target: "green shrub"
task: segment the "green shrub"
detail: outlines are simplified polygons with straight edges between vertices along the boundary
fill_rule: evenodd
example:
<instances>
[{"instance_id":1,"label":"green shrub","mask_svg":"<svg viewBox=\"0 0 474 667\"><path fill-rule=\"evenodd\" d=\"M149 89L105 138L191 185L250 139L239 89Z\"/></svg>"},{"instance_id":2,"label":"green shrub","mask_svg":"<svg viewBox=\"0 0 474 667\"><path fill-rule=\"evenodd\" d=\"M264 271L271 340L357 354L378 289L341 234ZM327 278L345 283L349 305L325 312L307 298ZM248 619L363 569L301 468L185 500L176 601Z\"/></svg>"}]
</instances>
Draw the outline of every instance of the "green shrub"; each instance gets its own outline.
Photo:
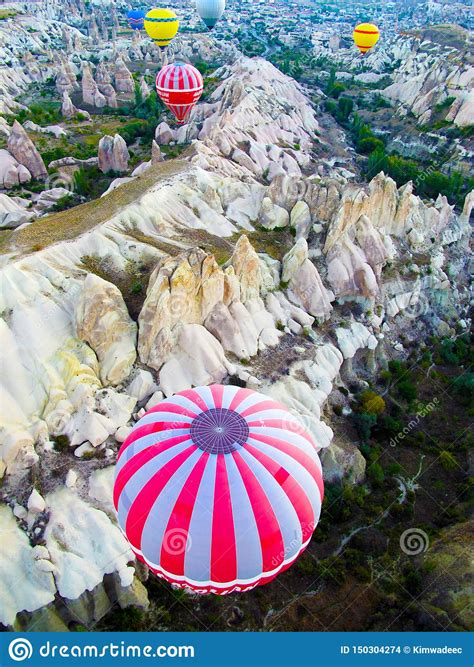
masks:
<instances>
[{"instance_id":1,"label":"green shrub","mask_svg":"<svg viewBox=\"0 0 474 667\"><path fill-rule=\"evenodd\" d=\"M365 137L358 142L356 147L359 152L367 155L377 150L382 151L384 150L384 144L382 140L376 137Z\"/></svg>"},{"instance_id":2,"label":"green shrub","mask_svg":"<svg viewBox=\"0 0 474 667\"><path fill-rule=\"evenodd\" d=\"M380 487L383 483L385 476L383 469L379 463L373 463L368 469L368 475L374 486Z\"/></svg>"},{"instance_id":3,"label":"green shrub","mask_svg":"<svg viewBox=\"0 0 474 667\"><path fill-rule=\"evenodd\" d=\"M415 400L417 397L417 390L414 384L408 379L404 379L397 383L396 388L398 393L401 397L409 402Z\"/></svg>"},{"instance_id":4,"label":"green shrub","mask_svg":"<svg viewBox=\"0 0 474 667\"><path fill-rule=\"evenodd\" d=\"M448 471L455 470L458 465L455 458L450 452L445 450L446 451L441 452L440 457L440 462L443 468Z\"/></svg>"},{"instance_id":5,"label":"green shrub","mask_svg":"<svg viewBox=\"0 0 474 667\"><path fill-rule=\"evenodd\" d=\"M329 99L325 99L324 104L325 110L333 115L335 115L337 110L337 103L333 100Z\"/></svg>"},{"instance_id":6,"label":"green shrub","mask_svg":"<svg viewBox=\"0 0 474 667\"><path fill-rule=\"evenodd\" d=\"M143 289L143 284L138 280L134 280L130 288L131 293L136 294L137 294L141 293Z\"/></svg>"},{"instance_id":7,"label":"green shrub","mask_svg":"<svg viewBox=\"0 0 474 667\"><path fill-rule=\"evenodd\" d=\"M68 451L70 447L70 440L68 436L64 434L52 435L51 437L54 444L54 448L56 451L63 452Z\"/></svg>"},{"instance_id":8,"label":"green shrub","mask_svg":"<svg viewBox=\"0 0 474 667\"><path fill-rule=\"evenodd\" d=\"M343 84L339 82L335 82L332 87L329 94L334 98L336 99L346 90L346 86Z\"/></svg>"},{"instance_id":9,"label":"green shrub","mask_svg":"<svg viewBox=\"0 0 474 667\"><path fill-rule=\"evenodd\" d=\"M470 372L462 375L454 380L453 386L458 395L465 399L473 398L474 394L474 373Z\"/></svg>"},{"instance_id":10,"label":"green shrub","mask_svg":"<svg viewBox=\"0 0 474 667\"><path fill-rule=\"evenodd\" d=\"M381 414L377 421L376 433L377 439L387 438L388 439L394 437L403 430L403 424L401 420L396 419L390 415L386 414Z\"/></svg>"},{"instance_id":11,"label":"green shrub","mask_svg":"<svg viewBox=\"0 0 474 667\"><path fill-rule=\"evenodd\" d=\"M69 209L69 208L73 207L76 203L74 196L70 192L57 200L50 210L53 212L58 212Z\"/></svg>"},{"instance_id":12,"label":"green shrub","mask_svg":"<svg viewBox=\"0 0 474 667\"><path fill-rule=\"evenodd\" d=\"M348 120L349 116L353 112L354 103L352 99L348 97L342 96L338 100L336 116L337 120L342 123Z\"/></svg>"},{"instance_id":13,"label":"green shrub","mask_svg":"<svg viewBox=\"0 0 474 667\"><path fill-rule=\"evenodd\" d=\"M389 363L389 369L392 375L396 377L401 377L404 373L406 369L406 364L398 360L391 360Z\"/></svg>"},{"instance_id":14,"label":"green shrub","mask_svg":"<svg viewBox=\"0 0 474 667\"><path fill-rule=\"evenodd\" d=\"M361 413L354 413L353 417L358 434L362 443L367 443L370 438L372 429L375 425L377 421L377 414Z\"/></svg>"},{"instance_id":15,"label":"green shrub","mask_svg":"<svg viewBox=\"0 0 474 667\"><path fill-rule=\"evenodd\" d=\"M445 100L439 103L435 106L435 112L441 112L444 110L448 109L456 99L454 96L448 96Z\"/></svg>"},{"instance_id":16,"label":"green shrub","mask_svg":"<svg viewBox=\"0 0 474 667\"><path fill-rule=\"evenodd\" d=\"M369 414L378 415L385 411L385 402L383 398L371 390L365 390L361 395L361 411Z\"/></svg>"},{"instance_id":17,"label":"green shrub","mask_svg":"<svg viewBox=\"0 0 474 667\"><path fill-rule=\"evenodd\" d=\"M82 167L74 173L73 180L73 187L74 191L77 195L93 199L98 198L106 189L110 181L110 177L105 176L98 168L96 165L91 167Z\"/></svg>"}]
</instances>

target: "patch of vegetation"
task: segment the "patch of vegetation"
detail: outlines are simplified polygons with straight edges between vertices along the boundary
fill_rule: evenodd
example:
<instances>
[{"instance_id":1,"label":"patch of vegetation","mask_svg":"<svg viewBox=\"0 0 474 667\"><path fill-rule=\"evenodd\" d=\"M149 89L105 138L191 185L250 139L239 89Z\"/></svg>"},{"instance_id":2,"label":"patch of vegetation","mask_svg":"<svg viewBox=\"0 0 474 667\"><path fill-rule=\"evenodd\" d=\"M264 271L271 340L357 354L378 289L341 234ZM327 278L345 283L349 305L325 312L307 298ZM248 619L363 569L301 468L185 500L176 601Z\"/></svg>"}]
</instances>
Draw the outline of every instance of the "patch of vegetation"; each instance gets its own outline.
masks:
<instances>
[{"instance_id":1,"label":"patch of vegetation","mask_svg":"<svg viewBox=\"0 0 474 667\"><path fill-rule=\"evenodd\" d=\"M54 449L59 452L63 452L70 451L70 440L68 436L64 434L57 434L59 435L50 436L54 444Z\"/></svg>"},{"instance_id":2,"label":"patch of vegetation","mask_svg":"<svg viewBox=\"0 0 474 667\"><path fill-rule=\"evenodd\" d=\"M88 167L81 167L74 173L73 180L73 189L76 194L80 196L85 197L89 200L93 200L98 198L105 192L114 176L113 174L104 175L97 166L92 166Z\"/></svg>"},{"instance_id":3,"label":"patch of vegetation","mask_svg":"<svg viewBox=\"0 0 474 667\"><path fill-rule=\"evenodd\" d=\"M449 96L444 100L436 105L434 110L438 113L448 109L453 103L456 99L454 96Z\"/></svg>"},{"instance_id":4,"label":"patch of vegetation","mask_svg":"<svg viewBox=\"0 0 474 667\"><path fill-rule=\"evenodd\" d=\"M73 206L77 205L78 201L76 197L72 193L68 193L57 200L53 206L50 209L51 212L57 212L66 210L73 207Z\"/></svg>"},{"instance_id":5,"label":"patch of vegetation","mask_svg":"<svg viewBox=\"0 0 474 667\"><path fill-rule=\"evenodd\" d=\"M4 20L15 17L18 13L16 10L8 8L4 8L6 9L0 9L0 20Z\"/></svg>"},{"instance_id":6,"label":"patch of vegetation","mask_svg":"<svg viewBox=\"0 0 474 667\"><path fill-rule=\"evenodd\" d=\"M28 109L22 109L14 116L7 116L8 122L11 124L15 119L21 124L29 120L38 125L42 126L56 124L63 120L60 111L61 105L57 102L48 102L44 101L40 103L34 103L29 104Z\"/></svg>"},{"instance_id":7,"label":"patch of vegetation","mask_svg":"<svg viewBox=\"0 0 474 667\"><path fill-rule=\"evenodd\" d=\"M387 154L384 148L376 144L373 151L369 155L366 170L366 175L369 180L381 171L393 178L399 187L405 184L409 181L413 182L415 191L418 195L436 199L439 194L446 196L450 202L461 207L467 194L474 186L474 178L465 176L462 172L454 171L447 175L433 167L421 167L416 161L393 154Z\"/></svg>"}]
</instances>

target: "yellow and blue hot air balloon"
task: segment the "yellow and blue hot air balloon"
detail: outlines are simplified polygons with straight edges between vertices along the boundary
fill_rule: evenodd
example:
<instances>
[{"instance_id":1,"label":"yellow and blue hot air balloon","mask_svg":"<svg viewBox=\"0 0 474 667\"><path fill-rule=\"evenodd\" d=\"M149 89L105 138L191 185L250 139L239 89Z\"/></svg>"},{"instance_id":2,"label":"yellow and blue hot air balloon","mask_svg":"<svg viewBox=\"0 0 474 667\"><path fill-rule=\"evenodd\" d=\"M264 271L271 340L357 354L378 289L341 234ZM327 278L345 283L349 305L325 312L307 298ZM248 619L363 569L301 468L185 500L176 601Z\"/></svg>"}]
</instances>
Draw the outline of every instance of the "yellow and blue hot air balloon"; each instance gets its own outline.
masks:
<instances>
[{"instance_id":1,"label":"yellow and blue hot air balloon","mask_svg":"<svg viewBox=\"0 0 474 667\"><path fill-rule=\"evenodd\" d=\"M178 32L179 27L179 23L176 13L169 9L156 8L149 11L146 15L144 21L144 27L148 35L161 49L165 49Z\"/></svg>"},{"instance_id":2,"label":"yellow and blue hot air balloon","mask_svg":"<svg viewBox=\"0 0 474 667\"><path fill-rule=\"evenodd\" d=\"M358 49L364 54L370 50L376 44L380 36L379 28L375 25L370 23L363 23L356 26L353 33L353 39Z\"/></svg>"},{"instance_id":3,"label":"yellow and blue hot air balloon","mask_svg":"<svg viewBox=\"0 0 474 667\"><path fill-rule=\"evenodd\" d=\"M221 17L225 9L225 0L196 0L196 9L199 15L209 30L212 30L217 22Z\"/></svg>"}]
</instances>

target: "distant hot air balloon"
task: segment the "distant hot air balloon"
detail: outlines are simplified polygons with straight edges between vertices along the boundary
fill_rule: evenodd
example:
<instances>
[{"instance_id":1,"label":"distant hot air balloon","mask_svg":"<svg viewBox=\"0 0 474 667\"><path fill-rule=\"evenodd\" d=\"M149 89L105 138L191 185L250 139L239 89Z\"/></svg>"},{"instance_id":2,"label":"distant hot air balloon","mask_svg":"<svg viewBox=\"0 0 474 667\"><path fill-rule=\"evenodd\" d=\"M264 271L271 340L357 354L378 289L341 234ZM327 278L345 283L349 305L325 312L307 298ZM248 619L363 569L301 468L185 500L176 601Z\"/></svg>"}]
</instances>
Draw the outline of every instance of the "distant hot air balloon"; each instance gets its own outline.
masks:
<instances>
[{"instance_id":1,"label":"distant hot air balloon","mask_svg":"<svg viewBox=\"0 0 474 667\"><path fill-rule=\"evenodd\" d=\"M308 545L319 518L323 493L322 473L316 444L300 422L280 404L260 393L234 386L213 385L182 391L162 401L142 417L123 444L118 455L114 486L114 503L120 527L137 557L148 565L156 575L178 586L201 594L241 592L269 582L291 565Z\"/></svg>"},{"instance_id":2,"label":"distant hot air balloon","mask_svg":"<svg viewBox=\"0 0 474 667\"><path fill-rule=\"evenodd\" d=\"M175 13L169 9L160 9L156 8L149 11L146 15L144 21L144 27L149 37L162 49L166 48L177 33L179 28L179 22Z\"/></svg>"},{"instance_id":3,"label":"distant hot air balloon","mask_svg":"<svg viewBox=\"0 0 474 667\"><path fill-rule=\"evenodd\" d=\"M379 39L380 35L378 27L376 25L368 23L363 23L356 26L353 33L353 39L358 49L364 54L372 48L376 44Z\"/></svg>"},{"instance_id":4,"label":"distant hot air balloon","mask_svg":"<svg viewBox=\"0 0 474 667\"><path fill-rule=\"evenodd\" d=\"M225 8L225 0L196 0L196 9L199 15L209 30L212 30L215 25L222 15Z\"/></svg>"},{"instance_id":5,"label":"distant hot air balloon","mask_svg":"<svg viewBox=\"0 0 474 667\"><path fill-rule=\"evenodd\" d=\"M184 63L179 62L167 65L161 69L156 78L156 89L160 98L177 119L179 123L183 123L191 110L195 105L201 96L203 88L203 80L201 74L194 66Z\"/></svg>"},{"instance_id":6,"label":"distant hot air balloon","mask_svg":"<svg viewBox=\"0 0 474 667\"><path fill-rule=\"evenodd\" d=\"M140 10L130 10L127 15L127 20L130 28L134 30L139 30L143 29L145 13Z\"/></svg>"}]
</instances>

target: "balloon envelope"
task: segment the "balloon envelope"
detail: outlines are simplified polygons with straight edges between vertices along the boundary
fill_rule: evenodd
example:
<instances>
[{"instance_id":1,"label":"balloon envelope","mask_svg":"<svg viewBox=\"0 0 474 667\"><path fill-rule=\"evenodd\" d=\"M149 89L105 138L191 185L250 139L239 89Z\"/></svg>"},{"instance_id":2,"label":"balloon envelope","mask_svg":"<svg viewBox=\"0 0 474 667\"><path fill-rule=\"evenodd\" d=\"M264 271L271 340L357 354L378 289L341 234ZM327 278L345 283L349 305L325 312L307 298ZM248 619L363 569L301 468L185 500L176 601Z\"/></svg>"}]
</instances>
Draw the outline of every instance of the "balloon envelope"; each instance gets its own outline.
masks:
<instances>
[{"instance_id":1,"label":"balloon envelope","mask_svg":"<svg viewBox=\"0 0 474 667\"><path fill-rule=\"evenodd\" d=\"M196 0L196 9L199 15L210 31L214 26L221 17L225 8L225 0Z\"/></svg>"},{"instance_id":2,"label":"balloon envelope","mask_svg":"<svg viewBox=\"0 0 474 667\"><path fill-rule=\"evenodd\" d=\"M166 48L177 33L179 28L179 22L175 12L169 9L151 9L146 15L144 21L144 27L149 37L154 40L156 44L162 48Z\"/></svg>"},{"instance_id":3,"label":"balloon envelope","mask_svg":"<svg viewBox=\"0 0 474 667\"><path fill-rule=\"evenodd\" d=\"M139 30L143 29L145 13L140 10L130 10L127 15L127 20L130 28L134 30Z\"/></svg>"},{"instance_id":4,"label":"balloon envelope","mask_svg":"<svg viewBox=\"0 0 474 667\"><path fill-rule=\"evenodd\" d=\"M361 52L361 53L365 53L375 45L379 39L380 35L378 27L376 25L368 23L363 23L356 26L353 33L353 38L356 45Z\"/></svg>"},{"instance_id":5,"label":"balloon envelope","mask_svg":"<svg viewBox=\"0 0 474 667\"><path fill-rule=\"evenodd\" d=\"M188 115L199 99L202 93L203 87L203 80L199 71L193 65L178 62L166 66L161 69L156 78L156 87L159 97L175 116L179 123L183 123Z\"/></svg>"},{"instance_id":6,"label":"balloon envelope","mask_svg":"<svg viewBox=\"0 0 474 667\"><path fill-rule=\"evenodd\" d=\"M158 576L182 588L191 588L194 592L223 594L247 590L270 581L291 565L308 544L319 518L323 492L322 474L316 444L300 422L283 406L262 394L235 386L214 385L182 391L162 401L142 417L122 446L118 456L114 486L114 503L120 527L135 553Z\"/></svg>"}]
</instances>

